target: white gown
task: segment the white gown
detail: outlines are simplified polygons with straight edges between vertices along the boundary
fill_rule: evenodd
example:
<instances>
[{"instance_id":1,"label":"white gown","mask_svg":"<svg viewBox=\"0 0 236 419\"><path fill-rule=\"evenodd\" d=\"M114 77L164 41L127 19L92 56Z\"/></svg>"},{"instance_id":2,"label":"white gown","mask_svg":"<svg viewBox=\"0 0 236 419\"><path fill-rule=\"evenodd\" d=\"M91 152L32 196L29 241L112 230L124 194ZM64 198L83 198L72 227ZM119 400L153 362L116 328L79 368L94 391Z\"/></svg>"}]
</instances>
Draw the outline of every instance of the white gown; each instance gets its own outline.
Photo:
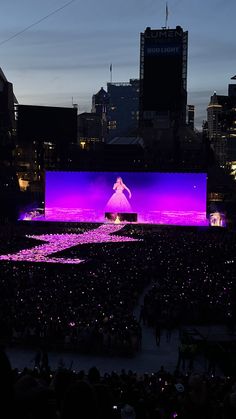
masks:
<instances>
[{"instance_id":1,"label":"white gown","mask_svg":"<svg viewBox=\"0 0 236 419\"><path fill-rule=\"evenodd\" d=\"M119 185L116 189L116 190L111 197L107 203L105 208L106 212L116 212L123 213L132 212L132 209L130 204L128 200L123 192L124 189L122 185Z\"/></svg>"}]
</instances>

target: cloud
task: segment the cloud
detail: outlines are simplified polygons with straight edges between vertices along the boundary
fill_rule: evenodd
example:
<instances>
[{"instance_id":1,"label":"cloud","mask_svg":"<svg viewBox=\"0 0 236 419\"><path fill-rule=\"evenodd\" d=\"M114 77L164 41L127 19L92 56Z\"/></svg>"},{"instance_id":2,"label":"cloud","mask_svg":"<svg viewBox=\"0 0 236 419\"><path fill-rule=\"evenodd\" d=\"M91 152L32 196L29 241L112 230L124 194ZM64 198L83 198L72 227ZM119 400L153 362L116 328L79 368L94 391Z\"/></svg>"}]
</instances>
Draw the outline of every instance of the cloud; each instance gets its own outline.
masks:
<instances>
[{"instance_id":1,"label":"cloud","mask_svg":"<svg viewBox=\"0 0 236 419\"><path fill-rule=\"evenodd\" d=\"M225 40L216 36L214 37L210 37L206 38L198 35L196 39L192 40L190 38L189 53L189 58L194 61L195 64L201 62L199 63L211 64L213 60L213 62L219 64L223 61L235 61L235 52L236 52L234 39L229 40Z\"/></svg>"},{"instance_id":2,"label":"cloud","mask_svg":"<svg viewBox=\"0 0 236 419\"><path fill-rule=\"evenodd\" d=\"M60 31L37 31L27 38L27 42L19 39L17 47L8 46L6 53L8 64L8 68L22 70L54 70L59 71L63 70L67 71L79 69L89 70L93 71L97 68L101 68L110 65L111 61L119 67L139 66L139 41L134 37L127 36L127 33L120 33L116 31L109 33L105 30L95 31L83 33L73 31L69 33Z\"/></svg>"}]
</instances>

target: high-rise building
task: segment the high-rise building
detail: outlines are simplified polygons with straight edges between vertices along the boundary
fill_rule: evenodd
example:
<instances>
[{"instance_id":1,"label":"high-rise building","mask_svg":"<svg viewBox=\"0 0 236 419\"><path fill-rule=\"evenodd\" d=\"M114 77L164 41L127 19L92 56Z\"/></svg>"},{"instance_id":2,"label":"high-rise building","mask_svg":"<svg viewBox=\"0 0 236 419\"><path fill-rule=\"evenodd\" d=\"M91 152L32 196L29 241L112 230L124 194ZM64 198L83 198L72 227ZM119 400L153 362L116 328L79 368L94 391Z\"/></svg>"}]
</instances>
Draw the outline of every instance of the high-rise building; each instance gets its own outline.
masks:
<instances>
[{"instance_id":1,"label":"high-rise building","mask_svg":"<svg viewBox=\"0 0 236 419\"><path fill-rule=\"evenodd\" d=\"M230 165L231 170L234 174L235 180L236 178L236 84L229 84L228 87L228 93L230 104L230 108L227 113L227 124L228 128L227 133L227 163L229 167Z\"/></svg>"},{"instance_id":2,"label":"high-rise building","mask_svg":"<svg viewBox=\"0 0 236 419\"><path fill-rule=\"evenodd\" d=\"M1 201L0 210L0 223L18 219L17 218L17 213L19 186L15 171L13 156L15 144L16 128L15 111L14 107L17 100L13 91L13 85L7 79L1 68L0 69L0 203Z\"/></svg>"},{"instance_id":3,"label":"high-rise building","mask_svg":"<svg viewBox=\"0 0 236 419\"><path fill-rule=\"evenodd\" d=\"M188 105L188 118L187 123L189 127L193 130L194 130L194 125L195 113L195 109L194 105Z\"/></svg>"},{"instance_id":4,"label":"high-rise building","mask_svg":"<svg viewBox=\"0 0 236 419\"><path fill-rule=\"evenodd\" d=\"M211 96L209 104L207 108L208 124L209 137L210 141L212 141L218 137L221 136L222 129L221 128L221 122L220 124L221 119L220 116L222 112L222 106L219 102L216 92L213 92L215 93ZM225 95L225 99L227 98Z\"/></svg>"},{"instance_id":5,"label":"high-rise building","mask_svg":"<svg viewBox=\"0 0 236 419\"><path fill-rule=\"evenodd\" d=\"M236 99L236 84L229 84L228 87L228 96L232 98L235 97Z\"/></svg>"},{"instance_id":6,"label":"high-rise building","mask_svg":"<svg viewBox=\"0 0 236 419\"><path fill-rule=\"evenodd\" d=\"M102 120L98 114L94 113L85 112L78 115L78 126L79 140L80 148L86 150L91 150L91 149L95 150L103 141Z\"/></svg>"},{"instance_id":7,"label":"high-rise building","mask_svg":"<svg viewBox=\"0 0 236 419\"><path fill-rule=\"evenodd\" d=\"M43 183L44 170L68 170L73 168L73 161L76 157L75 149L77 145L77 108L67 108L40 106L17 105L17 141L15 153L15 159L17 167L17 172L21 189L29 189L33 192L41 191Z\"/></svg>"},{"instance_id":8,"label":"high-rise building","mask_svg":"<svg viewBox=\"0 0 236 419\"><path fill-rule=\"evenodd\" d=\"M108 136L110 140L116 137L132 137L137 136L138 131L139 111L139 80L135 79L130 79L130 82L110 83L107 84L107 89L109 97L109 103L107 115L108 127Z\"/></svg>"},{"instance_id":9,"label":"high-rise building","mask_svg":"<svg viewBox=\"0 0 236 419\"><path fill-rule=\"evenodd\" d=\"M116 137L111 140L105 144L104 162L106 170L111 171L139 171L143 171L144 163L144 157L143 142L141 138L133 137Z\"/></svg>"},{"instance_id":10,"label":"high-rise building","mask_svg":"<svg viewBox=\"0 0 236 419\"><path fill-rule=\"evenodd\" d=\"M99 134L99 138L103 141L101 142L106 142L108 137L108 127L107 116L109 104L109 95L101 86L101 88L97 93L92 96L92 114L96 114L96 116L100 118L101 124L101 133Z\"/></svg>"},{"instance_id":11,"label":"high-rise building","mask_svg":"<svg viewBox=\"0 0 236 419\"><path fill-rule=\"evenodd\" d=\"M178 152L178 128L186 124L187 84L187 59L188 33L178 26L174 29L152 29L149 27L141 34L140 47L140 132L144 139L147 149L149 148L150 154L157 155L162 159L163 150L167 160L177 156Z\"/></svg>"},{"instance_id":12,"label":"high-rise building","mask_svg":"<svg viewBox=\"0 0 236 419\"><path fill-rule=\"evenodd\" d=\"M215 154L216 160L220 166L224 167L231 164L234 161L236 161L236 98L235 91L236 85L229 85L229 95L217 95L216 92L212 95L207 109L208 119L208 133L211 146Z\"/></svg>"},{"instance_id":13,"label":"high-rise building","mask_svg":"<svg viewBox=\"0 0 236 419\"><path fill-rule=\"evenodd\" d=\"M109 103L109 94L105 91L103 87L101 87L101 88L97 93L92 96L92 113L96 113L98 115L102 118L105 113L105 115L107 114L107 110Z\"/></svg>"},{"instance_id":14,"label":"high-rise building","mask_svg":"<svg viewBox=\"0 0 236 419\"><path fill-rule=\"evenodd\" d=\"M17 100L14 94L13 89L13 85L7 79L1 68L0 69L0 152L0 161L5 162L8 166L12 161L12 151L14 146L15 138L16 125L14 107Z\"/></svg>"}]
</instances>

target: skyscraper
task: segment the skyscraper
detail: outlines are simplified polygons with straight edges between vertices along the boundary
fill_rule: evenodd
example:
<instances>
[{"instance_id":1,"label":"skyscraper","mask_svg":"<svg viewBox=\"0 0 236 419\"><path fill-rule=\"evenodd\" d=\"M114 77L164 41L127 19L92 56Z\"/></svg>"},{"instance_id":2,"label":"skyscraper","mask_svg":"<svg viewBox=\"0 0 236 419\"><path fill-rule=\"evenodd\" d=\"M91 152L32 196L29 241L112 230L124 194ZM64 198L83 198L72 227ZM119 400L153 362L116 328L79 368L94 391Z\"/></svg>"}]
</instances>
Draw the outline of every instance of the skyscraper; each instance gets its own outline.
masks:
<instances>
[{"instance_id":1,"label":"skyscraper","mask_svg":"<svg viewBox=\"0 0 236 419\"><path fill-rule=\"evenodd\" d=\"M4 162L5 165L9 165L12 161L12 151L14 146L15 138L16 125L14 107L17 102L16 98L13 91L13 85L7 79L1 68L0 69L0 162Z\"/></svg>"},{"instance_id":2,"label":"skyscraper","mask_svg":"<svg viewBox=\"0 0 236 419\"><path fill-rule=\"evenodd\" d=\"M188 120L187 122L189 127L193 130L194 130L194 126L195 110L195 106L193 105L188 105Z\"/></svg>"},{"instance_id":3,"label":"skyscraper","mask_svg":"<svg viewBox=\"0 0 236 419\"><path fill-rule=\"evenodd\" d=\"M236 161L236 94L235 96L236 86L231 84L229 87L229 95L217 95L216 92L212 95L207 109L208 119L208 129L210 145L214 152L217 161L220 166L224 167L231 164Z\"/></svg>"},{"instance_id":4,"label":"skyscraper","mask_svg":"<svg viewBox=\"0 0 236 419\"><path fill-rule=\"evenodd\" d=\"M77 108L73 108L51 107L45 106L17 105L17 141L15 153L15 162L18 168L17 173L20 184L24 188L34 192L42 191L44 170L67 170L71 168L72 162L76 155L75 151L77 143Z\"/></svg>"},{"instance_id":5,"label":"skyscraper","mask_svg":"<svg viewBox=\"0 0 236 419\"><path fill-rule=\"evenodd\" d=\"M100 119L101 129L99 127L100 132L99 137L101 141L105 142L107 141L108 133L108 127L107 116L109 105L109 95L101 86L101 88L97 93L92 96L92 113L95 114Z\"/></svg>"},{"instance_id":6,"label":"skyscraper","mask_svg":"<svg viewBox=\"0 0 236 419\"><path fill-rule=\"evenodd\" d=\"M101 86L101 88L97 93L92 96L92 113L95 113L101 117L101 119L107 114L107 110L109 103L109 95Z\"/></svg>"},{"instance_id":7,"label":"skyscraper","mask_svg":"<svg viewBox=\"0 0 236 419\"><path fill-rule=\"evenodd\" d=\"M187 58L188 32L183 30L179 25L174 29L156 29L146 28L145 32L141 33L140 48L140 130L147 147L151 148L152 154L154 149L159 150L160 154L165 148L165 154L168 158L172 158L176 154L178 131L179 127L185 125L186 121L187 87Z\"/></svg>"},{"instance_id":8,"label":"skyscraper","mask_svg":"<svg viewBox=\"0 0 236 419\"><path fill-rule=\"evenodd\" d=\"M16 124L14 107L17 101L13 91L13 85L7 79L1 68L0 69L0 203L1 201L0 210L0 223L9 221L10 220L15 221L17 218L17 204L19 189L19 187L15 171L13 154L14 152L16 133Z\"/></svg>"},{"instance_id":9,"label":"skyscraper","mask_svg":"<svg viewBox=\"0 0 236 419\"><path fill-rule=\"evenodd\" d=\"M108 118L108 125L109 139L120 136L125 137L136 137L138 129L139 109L139 79L130 79L129 82L111 83L107 83L107 89L109 96L109 103L107 116Z\"/></svg>"}]
</instances>

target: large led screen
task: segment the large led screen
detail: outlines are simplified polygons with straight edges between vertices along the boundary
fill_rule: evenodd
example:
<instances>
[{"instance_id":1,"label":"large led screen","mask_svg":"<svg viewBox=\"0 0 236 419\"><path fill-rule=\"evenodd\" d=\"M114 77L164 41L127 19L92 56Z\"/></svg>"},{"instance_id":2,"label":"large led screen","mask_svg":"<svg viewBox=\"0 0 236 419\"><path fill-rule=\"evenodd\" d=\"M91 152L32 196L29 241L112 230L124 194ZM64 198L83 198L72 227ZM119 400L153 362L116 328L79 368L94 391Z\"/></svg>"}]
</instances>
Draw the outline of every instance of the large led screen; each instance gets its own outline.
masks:
<instances>
[{"instance_id":1,"label":"large led screen","mask_svg":"<svg viewBox=\"0 0 236 419\"><path fill-rule=\"evenodd\" d=\"M45 219L59 221L82 221L105 222L105 212L120 213L136 213L139 223L175 224L180 225L206 225L206 174L200 173L187 173L111 172L46 172L45 199Z\"/></svg>"}]
</instances>

